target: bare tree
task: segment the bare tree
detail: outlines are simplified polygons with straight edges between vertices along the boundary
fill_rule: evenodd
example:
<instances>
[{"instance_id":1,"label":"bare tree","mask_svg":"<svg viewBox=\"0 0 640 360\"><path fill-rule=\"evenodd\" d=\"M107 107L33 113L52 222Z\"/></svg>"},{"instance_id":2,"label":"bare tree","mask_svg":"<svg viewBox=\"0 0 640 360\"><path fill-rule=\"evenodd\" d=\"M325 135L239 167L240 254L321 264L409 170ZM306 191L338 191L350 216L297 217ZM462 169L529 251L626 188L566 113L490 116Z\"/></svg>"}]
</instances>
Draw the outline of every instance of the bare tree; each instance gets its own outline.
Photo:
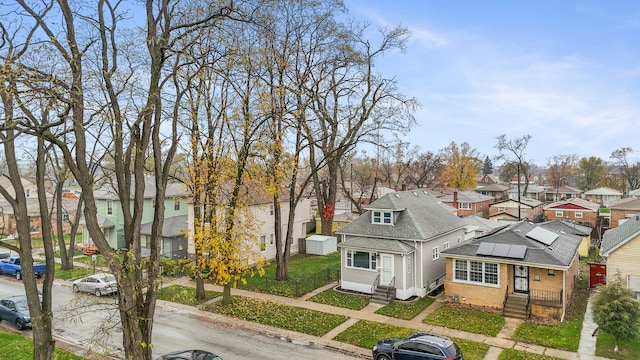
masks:
<instances>
[{"instance_id":1,"label":"bare tree","mask_svg":"<svg viewBox=\"0 0 640 360\"><path fill-rule=\"evenodd\" d=\"M614 165L619 166L623 177L623 193L627 194L631 190L640 188L640 162L636 160L635 164L629 160L630 155L635 152L631 147L623 147L612 152L610 158L614 161Z\"/></svg>"},{"instance_id":2,"label":"bare tree","mask_svg":"<svg viewBox=\"0 0 640 360\"><path fill-rule=\"evenodd\" d=\"M522 165L525 163L525 151L531 136L529 135L525 135L519 138L507 140L506 135L503 134L497 137L498 142L495 147L499 152L498 158L507 161L511 161L515 163L517 167L517 184L518 216L518 220L521 220L520 213L521 194L526 194L529 181L529 175L526 168ZM521 193L521 174L523 174L525 179L523 191Z\"/></svg>"}]
</instances>

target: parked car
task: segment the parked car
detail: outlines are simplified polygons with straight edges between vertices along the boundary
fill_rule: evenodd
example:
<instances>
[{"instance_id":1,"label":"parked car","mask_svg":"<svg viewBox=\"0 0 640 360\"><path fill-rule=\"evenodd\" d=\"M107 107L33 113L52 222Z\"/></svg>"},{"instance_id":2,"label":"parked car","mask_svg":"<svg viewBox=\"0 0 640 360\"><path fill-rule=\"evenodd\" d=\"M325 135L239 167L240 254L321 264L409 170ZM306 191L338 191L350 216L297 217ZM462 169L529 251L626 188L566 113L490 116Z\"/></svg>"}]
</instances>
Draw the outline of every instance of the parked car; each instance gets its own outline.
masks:
<instances>
[{"instance_id":1,"label":"parked car","mask_svg":"<svg viewBox=\"0 0 640 360\"><path fill-rule=\"evenodd\" d=\"M202 350L181 350L183 351L178 351L167 354L160 357L156 360L223 360L218 356L210 352Z\"/></svg>"},{"instance_id":2,"label":"parked car","mask_svg":"<svg viewBox=\"0 0 640 360\"><path fill-rule=\"evenodd\" d=\"M0 260L0 274L10 274L15 276L18 280L22 279L22 272L21 261L20 257L15 256L11 256ZM46 270L46 264L34 263L33 268L35 275L38 278L42 277Z\"/></svg>"},{"instance_id":3,"label":"parked car","mask_svg":"<svg viewBox=\"0 0 640 360\"><path fill-rule=\"evenodd\" d=\"M450 360L463 360L463 355L461 349L450 339L442 336L423 333L417 333L404 338L389 338L378 341L373 348L373 360L408 359L423 360L441 360L445 359Z\"/></svg>"},{"instance_id":4,"label":"parked car","mask_svg":"<svg viewBox=\"0 0 640 360\"><path fill-rule=\"evenodd\" d=\"M97 273L74 281L72 286L73 292L85 292L94 294L95 296L108 295L113 294L117 292L117 282L115 277L113 274L105 273Z\"/></svg>"},{"instance_id":5,"label":"parked car","mask_svg":"<svg viewBox=\"0 0 640 360\"><path fill-rule=\"evenodd\" d=\"M22 330L31 327L31 319L26 297L23 295L16 295L0 300L0 321L3 320L7 321L15 325L18 330Z\"/></svg>"}]
</instances>

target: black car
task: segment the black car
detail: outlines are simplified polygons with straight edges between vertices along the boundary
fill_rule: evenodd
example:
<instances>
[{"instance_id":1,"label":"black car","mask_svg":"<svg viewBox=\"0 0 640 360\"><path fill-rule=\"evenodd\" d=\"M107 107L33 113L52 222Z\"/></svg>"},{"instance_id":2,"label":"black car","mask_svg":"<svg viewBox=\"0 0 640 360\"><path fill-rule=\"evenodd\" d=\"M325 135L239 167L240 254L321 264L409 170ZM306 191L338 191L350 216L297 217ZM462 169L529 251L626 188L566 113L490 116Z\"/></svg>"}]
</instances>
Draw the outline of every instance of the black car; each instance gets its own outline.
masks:
<instances>
[{"instance_id":1,"label":"black car","mask_svg":"<svg viewBox=\"0 0 640 360\"><path fill-rule=\"evenodd\" d=\"M389 338L378 341L373 348L373 356L374 360L391 360L389 359L400 360L410 359L419 360L463 360L462 350L450 339L442 336L423 333L417 333L404 338Z\"/></svg>"},{"instance_id":2,"label":"black car","mask_svg":"<svg viewBox=\"0 0 640 360\"><path fill-rule=\"evenodd\" d=\"M178 351L167 354L160 357L156 360L223 360L220 357L210 352L202 350L181 350L183 351Z\"/></svg>"}]
</instances>

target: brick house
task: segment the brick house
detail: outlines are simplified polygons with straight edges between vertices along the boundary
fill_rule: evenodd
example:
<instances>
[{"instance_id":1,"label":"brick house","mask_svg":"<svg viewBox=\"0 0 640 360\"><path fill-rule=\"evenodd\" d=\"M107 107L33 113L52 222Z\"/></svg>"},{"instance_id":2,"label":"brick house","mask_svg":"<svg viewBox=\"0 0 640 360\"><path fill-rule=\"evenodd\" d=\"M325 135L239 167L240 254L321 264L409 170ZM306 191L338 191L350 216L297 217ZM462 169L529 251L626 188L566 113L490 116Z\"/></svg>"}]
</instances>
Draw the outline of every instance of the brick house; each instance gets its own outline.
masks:
<instances>
[{"instance_id":1,"label":"brick house","mask_svg":"<svg viewBox=\"0 0 640 360\"><path fill-rule=\"evenodd\" d=\"M518 209L520 212L520 220L524 220L536 222L541 220L543 216L543 202L527 198L522 198L518 204L518 200L511 199L497 202L489 206L489 218L492 220L505 220L518 221Z\"/></svg>"},{"instance_id":2,"label":"brick house","mask_svg":"<svg viewBox=\"0 0 640 360\"><path fill-rule=\"evenodd\" d=\"M618 226L629 219L640 213L640 198L636 197L632 197L623 199L614 203L610 204L610 227L614 228Z\"/></svg>"},{"instance_id":3,"label":"brick house","mask_svg":"<svg viewBox=\"0 0 640 360\"><path fill-rule=\"evenodd\" d=\"M501 201L509 198L508 191L511 188L507 185L501 184L489 184L489 185L478 187L474 191L483 195L492 196L495 200L493 201Z\"/></svg>"},{"instance_id":4,"label":"brick house","mask_svg":"<svg viewBox=\"0 0 640 360\"><path fill-rule=\"evenodd\" d=\"M578 224L588 226L592 228L596 228L600 205L596 203L583 199L577 198L570 198L570 199L554 202L543 207L544 211L544 218L547 220L565 220L577 223Z\"/></svg>"},{"instance_id":5,"label":"brick house","mask_svg":"<svg viewBox=\"0 0 640 360\"><path fill-rule=\"evenodd\" d=\"M483 216L487 216L489 212L489 206L495 201L493 197L470 191L454 191L453 194L447 194L437 197L443 203L457 209L457 215L463 217L474 215Z\"/></svg>"},{"instance_id":6,"label":"brick house","mask_svg":"<svg viewBox=\"0 0 640 360\"><path fill-rule=\"evenodd\" d=\"M559 201L565 199L579 198L583 195L583 191L577 188L565 185L565 186L556 187L545 189L545 202L552 202Z\"/></svg>"}]
</instances>

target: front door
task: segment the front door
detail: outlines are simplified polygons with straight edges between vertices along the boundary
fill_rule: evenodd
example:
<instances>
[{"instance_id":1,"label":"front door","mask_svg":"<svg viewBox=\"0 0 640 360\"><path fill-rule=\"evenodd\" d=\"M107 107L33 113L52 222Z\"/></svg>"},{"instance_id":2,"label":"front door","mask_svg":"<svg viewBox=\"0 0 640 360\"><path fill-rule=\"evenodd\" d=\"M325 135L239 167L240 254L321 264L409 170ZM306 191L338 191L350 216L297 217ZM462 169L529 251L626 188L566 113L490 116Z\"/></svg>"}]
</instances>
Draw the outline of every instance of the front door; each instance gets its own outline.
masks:
<instances>
[{"instance_id":1,"label":"front door","mask_svg":"<svg viewBox=\"0 0 640 360\"><path fill-rule=\"evenodd\" d=\"M516 265L514 267L514 292L521 293L529 293L529 287L528 266Z\"/></svg>"},{"instance_id":2,"label":"front door","mask_svg":"<svg viewBox=\"0 0 640 360\"><path fill-rule=\"evenodd\" d=\"M383 285L389 285L393 278L393 255L387 254L380 254L381 268L381 276L380 283Z\"/></svg>"}]
</instances>

